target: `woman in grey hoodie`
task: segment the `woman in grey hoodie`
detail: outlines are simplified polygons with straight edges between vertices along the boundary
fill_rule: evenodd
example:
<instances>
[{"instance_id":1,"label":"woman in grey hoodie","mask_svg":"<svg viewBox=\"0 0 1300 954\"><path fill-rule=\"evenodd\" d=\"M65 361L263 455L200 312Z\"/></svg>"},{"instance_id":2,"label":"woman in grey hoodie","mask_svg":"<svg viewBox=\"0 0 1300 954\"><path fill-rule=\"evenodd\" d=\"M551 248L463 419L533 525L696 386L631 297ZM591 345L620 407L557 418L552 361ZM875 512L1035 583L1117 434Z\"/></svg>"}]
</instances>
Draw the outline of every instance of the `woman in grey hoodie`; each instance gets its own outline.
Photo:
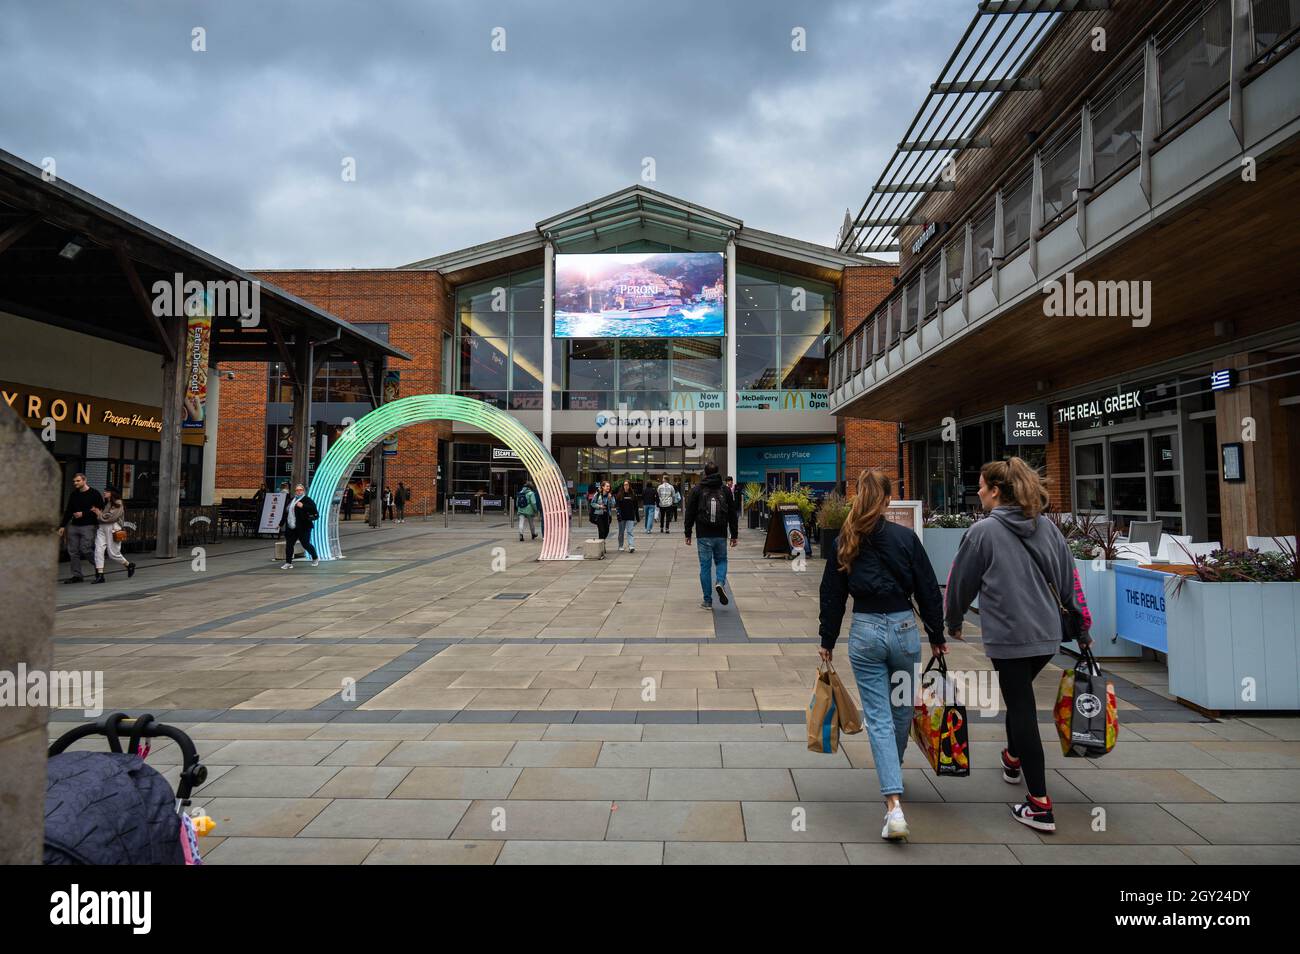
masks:
<instances>
[{"instance_id":1,"label":"woman in grey hoodie","mask_svg":"<svg viewBox=\"0 0 1300 954\"><path fill-rule=\"evenodd\" d=\"M1011 808L1014 818L1030 827L1047 832L1055 831L1051 800L1046 791L1043 747L1038 731L1033 681L1054 656L1063 640L1063 610L1083 620L1081 644L1087 646L1090 621L1077 580L1072 554L1062 534L1051 521L1039 518L1049 499L1037 473L1019 457L985 464L980 470L979 497L990 518L978 521L964 536L947 582L945 619L950 634L959 638L964 614L978 595L983 648L995 667L1006 708L1007 747L1001 754L1003 777L1009 784L1019 784L1023 772L1028 800Z\"/></svg>"}]
</instances>

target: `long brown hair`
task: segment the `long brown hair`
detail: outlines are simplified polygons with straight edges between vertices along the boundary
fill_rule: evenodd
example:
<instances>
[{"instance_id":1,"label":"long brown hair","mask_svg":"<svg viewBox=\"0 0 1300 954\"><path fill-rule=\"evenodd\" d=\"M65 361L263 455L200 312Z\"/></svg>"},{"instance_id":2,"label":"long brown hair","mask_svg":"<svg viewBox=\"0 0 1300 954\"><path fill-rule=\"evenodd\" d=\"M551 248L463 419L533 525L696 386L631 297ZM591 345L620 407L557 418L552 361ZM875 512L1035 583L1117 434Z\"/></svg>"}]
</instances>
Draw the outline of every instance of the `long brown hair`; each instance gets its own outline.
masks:
<instances>
[{"instance_id":1,"label":"long brown hair","mask_svg":"<svg viewBox=\"0 0 1300 954\"><path fill-rule=\"evenodd\" d=\"M987 487L999 490L1001 503L1008 506L1018 506L1029 518L1035 518L1048 506L1049 498L1043 483L1036 470L1018 456L1014 456L1005 461L995 461L987 463L982 467L980 473Z\"/></svg>"},{"instance_id":2,"label":"long brown hair","mask_svg":"<svg viewBox=\"0 0 1300 954\"><path fill-rule=\"evenodd\" d=\"M874 533L882 520L892 494L892 483L889 477L876 468L861 471L857 484L857 491L850 508L850 512L840 531L837 542L838 565L842 572L849 572L853 561L859 553L862 539Z\"/></svg>"}]
</instances>

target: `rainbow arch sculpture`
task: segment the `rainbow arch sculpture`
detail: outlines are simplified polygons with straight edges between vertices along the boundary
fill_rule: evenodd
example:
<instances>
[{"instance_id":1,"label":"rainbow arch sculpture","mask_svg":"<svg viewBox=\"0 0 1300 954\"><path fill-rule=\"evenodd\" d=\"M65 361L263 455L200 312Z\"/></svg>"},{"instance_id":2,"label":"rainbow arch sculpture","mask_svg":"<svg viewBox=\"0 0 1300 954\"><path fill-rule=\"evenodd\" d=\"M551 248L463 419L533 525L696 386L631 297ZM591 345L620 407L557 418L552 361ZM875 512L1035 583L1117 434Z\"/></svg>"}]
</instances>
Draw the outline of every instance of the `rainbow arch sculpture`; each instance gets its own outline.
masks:
<instances>
[{"instance_id":1,"label":"rainbow arch sculpture","mask_svg":"<svg viewBox=\"0 0 1300 954\"><path fill-rule=\"evenodd\" d=\"M456 421L479 427L505 443L525 464L540 498L545 531L539 560L566 560L568 553L570 507L565 481L554 459L533 433L514 417L477 399L444 394L410 396L382 405L354 422L340 434L314 472L308 492L315 502L328 501L321 509L323 517L312 530L312 542L323 561L341 557L338 534L338 522L343 493L348 479L362 458L391 433L410 425L438 420Z\"/></svg>"}]
</instances>

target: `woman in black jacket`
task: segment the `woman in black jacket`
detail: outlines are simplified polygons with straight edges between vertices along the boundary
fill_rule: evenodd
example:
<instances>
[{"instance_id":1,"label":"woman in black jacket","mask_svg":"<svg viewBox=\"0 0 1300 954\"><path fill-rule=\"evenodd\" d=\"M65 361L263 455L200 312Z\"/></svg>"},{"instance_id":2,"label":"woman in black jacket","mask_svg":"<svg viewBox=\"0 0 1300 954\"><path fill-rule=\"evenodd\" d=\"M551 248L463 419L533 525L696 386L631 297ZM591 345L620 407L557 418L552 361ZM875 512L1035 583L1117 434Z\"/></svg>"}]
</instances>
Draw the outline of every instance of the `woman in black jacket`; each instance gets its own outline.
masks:
<instances>
[{"instance_id":1,"label":"woman in black jacket","mask_svg":"<svg viewBox=\"0 0 1300 954\"><path fill-rule=\"evenodd\" d=\"M635 552L634 530L639 517L639 499L629 480L624 480L617 498L618 536L618 550L623 552L626 538L626 545L630 553Z\"/></svg>"},{"instance_id":2,"label":"woman in black jacket","mask_svg":"<svg viewBox=\"0 0 1300 954\"><path fill-rule=\"evenodd\" d=\"M884 518L893 493L890 479L874 469L861 472L849 515L831 549L820 590L820 657L830 664L849 595L854 599L848 654L859 689L876 770L886 810L882 839L906 840L909 830L899 801L903 789L901 769L913 713L915 676L918 672L921 650L912 597L917 601L934 656L947 651L943 633L943 604L934 570L915 532ZM894 673L903 672L902 693L892 693Z\"/></svg>"}]
</instances>

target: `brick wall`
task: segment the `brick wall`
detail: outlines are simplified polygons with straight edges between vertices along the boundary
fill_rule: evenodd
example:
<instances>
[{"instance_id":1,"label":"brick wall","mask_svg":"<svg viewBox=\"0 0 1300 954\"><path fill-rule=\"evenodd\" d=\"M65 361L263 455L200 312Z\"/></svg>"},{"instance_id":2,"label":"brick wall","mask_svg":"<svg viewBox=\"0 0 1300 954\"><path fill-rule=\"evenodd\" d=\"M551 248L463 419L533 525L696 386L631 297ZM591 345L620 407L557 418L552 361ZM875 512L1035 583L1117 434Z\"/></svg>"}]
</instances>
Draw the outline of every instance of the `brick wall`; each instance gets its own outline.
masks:
<instances>
[{"instance_id":1,"label":"brick wall","mask_svg":"<svg viewBox=\"0 0 1300 954\"><path fill-rule=\"evenodd\" d=\"M441 392L442 334L453 330L453 311L442 276L434 272L409 270L374 270L305 271L265 273L266 280L347 321L355 323L387 323L390 343L411 355L411 360L390 359L388 368L401 371L401 396ZM220 431L218 443L217 496L247 491L260 485L264 470L265 438L266 364L221 364L221 370L235 370L236 380L222 382ZM395 488L399 480L412 490L411 510L416 513L436 508L437 439L451 440L451 425L442 421L408 426L398 436L398 455L385 461L385 482Z\"/></svg>"},{"instance_id":2,"label":"brick wall","mask_svg":"<svg viewBox=\"0 0 1300 954\"><path fill-rule=\"evenodd\" d=\"M845 478L849 495L855 494L857 478L863 469L877 466L897 483L900 476L898 472L898 429L896 423L840 417L840 430L845 442ZM841 293L845 335L851 333L868 317L893 288L893 279L897 272L895 265L881 266L851 266L844 269ZM910 476L904 473L905 489L910 489Z\"/></svg>"},{"instance_id":3,"label":"brick wall","mask_svg":"<svg viewBox=\"0 0 1300 954\"><path fill-rule=\"evenodd\" d=\"M1069 425L1053 422L1051 437L1046 450L1046 485L1052 509L1058 512L1067 513L1072 510L1072 490L1070 476L1070 446Z\"/></svg>"}]
</instances>

